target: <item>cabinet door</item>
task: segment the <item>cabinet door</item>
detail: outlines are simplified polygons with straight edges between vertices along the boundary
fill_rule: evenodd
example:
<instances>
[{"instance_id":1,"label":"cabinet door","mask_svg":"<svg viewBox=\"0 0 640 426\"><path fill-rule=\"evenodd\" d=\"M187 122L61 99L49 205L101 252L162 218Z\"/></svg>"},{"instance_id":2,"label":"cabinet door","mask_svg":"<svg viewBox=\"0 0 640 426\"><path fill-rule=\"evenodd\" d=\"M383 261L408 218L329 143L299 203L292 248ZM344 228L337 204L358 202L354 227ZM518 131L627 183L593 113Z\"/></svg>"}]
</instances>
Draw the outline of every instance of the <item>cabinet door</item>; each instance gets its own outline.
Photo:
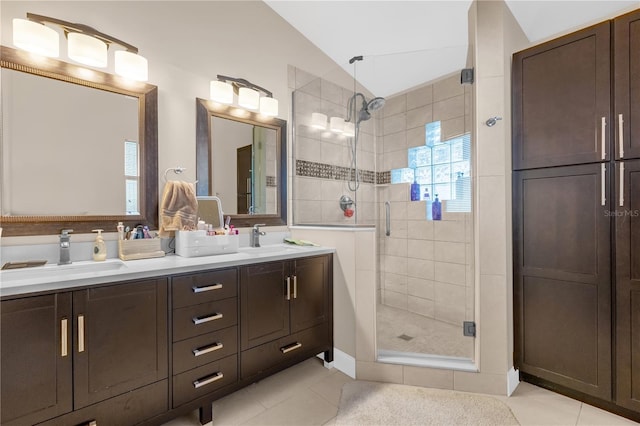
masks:
<instances>
[{"instance_id":1,"label":"cabinet door","mask_svg":"<svg viewBox=\"0 0 640 426\"><path fill-rule=\"evenodd\" d=\"M0 370L1 402L1 425L19 424L33 424L72 411L72 390L71 313L71 293L56 294L5 301L1 302L1 347Z\"/></svg>"},{"instance_id":2,"label":"cabinet door","mask_svg":"<svg viewBox=\"0 0 640 426\"><path fill-rule=\"evenodd\" d=\"M94 288L73 293L74 329L75 327L74 350L74 408L77 409L163 379L168 376L167 345L167 284L165 278L154 280L147 280Z\"/></svg>"},{"instance_id":3,"label":"cabinet door","mask_svg":"<svg viewBox=\"0 0 640 426\"><path fill-rule=\"evenodd\" d=\"M291 332L294 333L328 321L331 312L332 300L331 290L332 274L331 260L329 256L295 259L293 275L294 280L291 298Z\"/></svg>"},{"instance_id":4,"label":"cabinet door","mask_svg":"<svg viewBox=\"0 0 640 426\"><path fill-rule=\"evenodd\" d=\"M522 372L604 399L611 399L611 325L610 228L611 220L609 206L613 205L610 194L602 191L608 187L609 170L603 172L601 163L586 165L522 171L514 173L514 297L515 363Z\"/></svg>"},{"instance_id":5,"label":"cabinet door","mask_svg":"<svg viewBox=\"0 0 640 426\"><path fill-rule=\"evenodd\" d=\"M598 162L609 158L610 110L610 23L606 22L531 48L515 54L513 58L513 166L516 170L533 168Z\"/></svg>"},{"instance_id":6,"label":"cabinet door","mask_svg":"<svg viewBox=\"0 0 640 426\"><path fill-rule=\"evenodd\" d=\"M621 16L614 21L614 61L615 82L615 125L617 158L640 158L640 9L631 13Z\"/></svg>"},{"instance_id":7,"label":"cabinet door","mask_svg":"<svg viewBox=\"0 0 640 426\"><path fill-rule=\"evenodd\" d=\"M616 217L616 326L617 381L617 403L632 410L640 412L640 160L633 160L618 164L617 178L620 191L617 198Z\"/></svg>"},{"instance_id":8,"label":"cabinet door","mask_svg":"<svg viewBox=\"0 0 640 426\"><path fill-rule=\"evenodd\" d=\"M240 295L241 315L240 319L241 333L241 349L244 350L273 340L289 334L289 301L290 297L287 288L286 278L289 273L289 262L271 262L242 267L240 271Z\"/></svg>"}]
</instances>

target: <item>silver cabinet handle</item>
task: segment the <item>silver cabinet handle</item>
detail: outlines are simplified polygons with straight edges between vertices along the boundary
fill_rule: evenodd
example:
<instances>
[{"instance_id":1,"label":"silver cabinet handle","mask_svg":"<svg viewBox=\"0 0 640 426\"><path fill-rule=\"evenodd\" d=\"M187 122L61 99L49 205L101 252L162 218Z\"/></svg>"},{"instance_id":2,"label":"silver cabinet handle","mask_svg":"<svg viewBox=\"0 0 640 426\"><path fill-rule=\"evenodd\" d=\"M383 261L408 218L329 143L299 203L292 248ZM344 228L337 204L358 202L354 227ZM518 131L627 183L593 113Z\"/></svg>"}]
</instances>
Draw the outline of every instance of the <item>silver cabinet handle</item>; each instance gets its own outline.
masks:
<instances>
[{"instance_id":1,"label":"silver cabinet handle","mask_svg":"<svg viewBox=\"0 0 640 426\"><path fill-rule=\"evenodd\" d=\"M390 203L389 201L385 201L385 210L386 216L385 214L386 222L386 230L385 234L386 236L390 236L391 231L390 228Z\"/></svg>"},{"instance_id":2,"label":"silver cabinet handle","mask_svg":"<svg viewBox=\"0 0 640 426\"><path fill-rule=\"evenodd\" d=\"M223 378L224 377L222 372L218 372L213 375L202 379L199 379L193 382L193 385L196 389L214 382Z\"/></svg>"},{"instance_id":3,"label":"silver cabinet handle","mask_svg":"<svg viewBox=\"0 0 640 426\"><path fill-rule=\"evenodd\" d=\"M606 117L602 117L601 120L601 137L602 159L606 159Z\"/></svg>"},{"instance_id":4,"label":"silver cabinet handle","mask_svg":"<svg viewBox=\"0 0 640 426\"><path fill-rule=\"evenodd\" d=\"M293 351L302 347L302 343L296 342L296 343L286 346L280 348L280 350L282 353L283 354Z\"/></svg>"},{"instance_id":5,"label":"silver cabinet handle","mask_svg":"<svg viewBox=\"0 0 640 426\"><path fill-rule=\"evenodd\" d=\"M619 114L618 116L619 136L619 148L620 158L624 158L624 129L623 122L624 124L623 114Z\"/></svg>"},{"instance_id":6,"label":"silver cabinet handle","mask_svg":"<svg viewBox=\"0 0 640 426\"><path fill-rule=\"evenodd\" d=\"M78 315L78 351L79 353L84 352L85 348L85 326L84 315Z\"/></svg>"},{"instance_id":7,"label":"silver cabinet handle","mask_svg":"<svg viewBox=\"0 0 640 426\"><path fill-rule=\"evenodd\" d=\"M297 277L295 274L293 277L293 298L296 299L297 297Z\"/></svg>"},{"instance_id":8,"label":"silver cabinet handle","mask_svg":"<svg viewBox=\"0 0 640 426\"><path fill-rule=\"evenodd\" d=\"M619 199L619 207L623 207L625 203L624 198L624 181L625 177L624 172L624 162L620 162L620 166L619 171L620 169Z\"/></svg>"},{"instance_id":9,"label":"silver cabinet handle","mask_svg":"<svg viewBox=\"0 0 640 426\"><path fill-rule=\"evenodd\" d=\"M223 348L223 344L218 342L215 343L215 344L208 346L195 349L192 351L195 357L196 357L215 351L219 350Z\"/></svg>"},{"instance_id":10,"label":"silver cabinet handle","mask_svg":"<svg viewBox=\"0 0 640 426\"><path fill-rule=\"evenodd\" d=\"M601 164L601 205L604 206L606 205L606 166L605 164Z\"/></svg>"},{"instance_id":11,"label":"silver cabinet handle","mask_svg":"<svg viewBox=\"0 0 640 426\"><path fill-rule=\"evenodd\" d=\"M215 314L207 316L199 317L193 317L192 320L195 325L197 325L208 322L216 320L223 318L223 314L221 313L215 313Z\"/></svg>"},{"instance_id":12,"label":"silver cabinet handle","mask_svg":"<svg viewBox=\"0 0 640 426\"><path fill-rule=\"evenodd\" d=\"M287 300L291 300L291 285L290 278L288 275L286 278L286 294L285 299Z\"/></svg>"},{"instance_id":13,"label":"silver cabinet handle","mask_svg":"<svg viewBox=\"0 0 640 426\"><path fill-rule=\"evenodd\" d=\"M203 286L199 287L197 286L193 286L192 289L194 293L206 292L207 291L218 290L223 288L223 284L218 283L214 285Z\"/></svg>"},{"instance_id":14,"label":"silver cabinet handle","mask_svg":"<svg viewBox=\"0 0 640 426\"><path fill-rule=\"evenodd\" d=\"M61 356L65 358L68 354L68 321L65 317L61 321Z\"/></svg>"}]
</instances>

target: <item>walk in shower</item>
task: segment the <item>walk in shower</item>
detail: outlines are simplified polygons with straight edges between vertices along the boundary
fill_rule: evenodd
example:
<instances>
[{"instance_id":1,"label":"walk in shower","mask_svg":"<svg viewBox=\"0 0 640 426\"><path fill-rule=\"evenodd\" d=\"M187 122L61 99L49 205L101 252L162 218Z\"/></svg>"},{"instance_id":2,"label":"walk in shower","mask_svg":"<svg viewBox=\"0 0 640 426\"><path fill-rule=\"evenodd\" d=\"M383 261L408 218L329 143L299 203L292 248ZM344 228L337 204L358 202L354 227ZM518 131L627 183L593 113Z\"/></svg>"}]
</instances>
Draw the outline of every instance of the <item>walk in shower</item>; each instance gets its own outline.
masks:
<instances>
[{"instance_id":1,"label":"walk in shower","mask_svg":"<svg viewBox=\"0 0 640 426\"><path fill-rule=\"evenodd\" d=\"M475 297L473 227L473 139L471 133L471 86L461 84L459 71L401 93L379 97L360 85L355 77L351 83L338 84L332 76L317 76L295 68L293 99L292 201L293 224L332 227L376 227L376 361L414 365L458 366L469 369L473 362L475 343L473 329ZM360 62L369 60L365 57L352 57L353 77ZM439 209L439 215L434 213L434 203Z\"/></svg>"}]
</instances>

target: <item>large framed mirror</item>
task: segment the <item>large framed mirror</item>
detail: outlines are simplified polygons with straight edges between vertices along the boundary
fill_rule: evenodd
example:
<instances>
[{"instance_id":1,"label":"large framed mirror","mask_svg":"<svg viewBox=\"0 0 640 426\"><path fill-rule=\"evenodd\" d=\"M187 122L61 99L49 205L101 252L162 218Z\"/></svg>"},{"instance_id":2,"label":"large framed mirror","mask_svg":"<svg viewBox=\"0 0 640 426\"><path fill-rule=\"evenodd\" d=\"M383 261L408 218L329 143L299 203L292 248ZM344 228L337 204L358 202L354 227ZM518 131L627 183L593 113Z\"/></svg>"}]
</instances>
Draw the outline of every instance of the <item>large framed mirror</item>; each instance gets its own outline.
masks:
<instances>
[{"instance_id":1,"label":"large framed mirror","mask_svg":"<svg viewBox=\"0 0 640 426\"><path fill-rule=\"evenodd\" d=\"M198 196L217 196L220 200L225 217L230 216L235 227L244 227L262 223L271 226L286 225L287 220L286 163L286 121L275 117L266 117L256 113L198 98L196 102L197 107L196 146L197 183L196 190Z\"/></svg>"},{"instance_id":2,"label":"large framed mirror","mask_svg":"<svg viewBox=\"0 0 640 426\"><path fill-rule=\"evenodd\" d=\"M49 235L60 233L61 229L73 229L75 233L85 233L97 228L115 232L117 222L133 225L144 224L156 230L158 226L158 156L157 87L146 83L135 82L113 75L2 46L0 59L2 86L2 122L0 206L3 236Z\"/></svg>"}]
</instances>

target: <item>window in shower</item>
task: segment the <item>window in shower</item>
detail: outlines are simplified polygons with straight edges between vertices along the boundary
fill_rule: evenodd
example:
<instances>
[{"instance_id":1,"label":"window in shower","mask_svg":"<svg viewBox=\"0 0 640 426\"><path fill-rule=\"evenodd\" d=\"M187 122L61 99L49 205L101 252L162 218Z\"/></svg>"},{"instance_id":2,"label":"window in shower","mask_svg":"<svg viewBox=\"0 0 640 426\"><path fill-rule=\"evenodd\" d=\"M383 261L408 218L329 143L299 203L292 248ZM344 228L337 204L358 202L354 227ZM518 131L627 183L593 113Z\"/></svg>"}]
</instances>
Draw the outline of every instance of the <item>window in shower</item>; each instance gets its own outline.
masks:
<instances>
[{"instance_id":1,"label":"window in shower","mask_svg":"<svg viewBox=\"0 0 640 426\"><path fill-rule=\"evenodd\" d=\"M446 212L471 212L471 168L470 164L471 144L471 137L468 133L461 136L443 141L440 140L441 130L441 123L437 122L425 124L425 145L408 149L408 168L391 170L391 184L417 182L420 186L420 200L426 200L428 195L432 201L437 194L440 201L446 201Z\"/></svg>"}]
</instances>

